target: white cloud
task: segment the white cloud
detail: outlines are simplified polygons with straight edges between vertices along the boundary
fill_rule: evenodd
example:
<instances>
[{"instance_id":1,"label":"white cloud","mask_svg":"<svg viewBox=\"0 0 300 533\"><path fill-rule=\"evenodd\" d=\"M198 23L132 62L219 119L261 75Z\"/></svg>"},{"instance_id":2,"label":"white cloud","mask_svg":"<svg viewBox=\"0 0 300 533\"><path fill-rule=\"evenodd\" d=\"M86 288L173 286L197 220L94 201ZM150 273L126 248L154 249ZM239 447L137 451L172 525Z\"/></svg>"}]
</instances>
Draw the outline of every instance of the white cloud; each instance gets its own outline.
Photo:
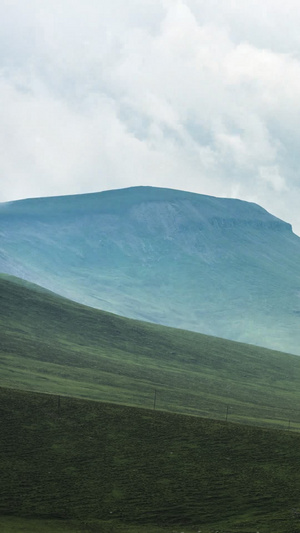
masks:
<instances>
[{"instance_id":1,"label":"white cloud","mask_svg":"<svg viewBox=\"0 0 300 533\"><path fill-rule=\"evenodd\" d=\"M236 1L172 0L137 0L104 2L75 0L29 0L25 3L5 0L0 6L0 95L1 103L0 156L1 176L0 201L32 196L74 193L143 184L172 187L221 196L233 196L256 201L274 213L293 223L294 229L300 234L300 215L296 200L300 195L299 167L300 59L300 6L291 0L284 3L268 0L262 4L255 0Z\"/></svg>"},{"instance_id":2,"label":"white cloud","mask_svg":"<svg viewBox=\"0 0 300 533\"><path fill-rule=\"evenodd\" d=\"M284 177L280 175L278 168L276 166L272 167L268 166L270 167L260 167L259 170L259 175L261 179L269 185L270 185L272 189L276 192L281 193L288 190L285 181Z\"/></svg>"}]
</instances>

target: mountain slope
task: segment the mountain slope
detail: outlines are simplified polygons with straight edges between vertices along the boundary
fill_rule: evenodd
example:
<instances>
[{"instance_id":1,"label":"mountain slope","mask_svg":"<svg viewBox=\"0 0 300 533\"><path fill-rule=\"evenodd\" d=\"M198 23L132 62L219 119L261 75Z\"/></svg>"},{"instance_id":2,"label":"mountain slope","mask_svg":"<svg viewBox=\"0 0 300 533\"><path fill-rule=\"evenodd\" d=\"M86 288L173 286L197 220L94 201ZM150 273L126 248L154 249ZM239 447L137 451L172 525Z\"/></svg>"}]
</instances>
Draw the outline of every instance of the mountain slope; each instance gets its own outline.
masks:
<instances>
[{"instance_id":1,"label":"mountain slope","mask_svg":"<svg viewBox=\"0 0 300 533\"><path fill-rule=\"evenodd\" d=\"M145 187L127 189L78 196L25 200L0 205L0 271L15 275L34 282L79 302L130 317L187 329L300 354L300 238L293 234L290 225L276 218L257 205L237 200L217 198L171 190Z\"/></svg>"},{"instance_id":2,"label":"mountain slope","mask_svg":"<svg viewBox=\"0 0 300 533\"><path fill-rule=\"evenodd\" d=\"M0 275L0 385L5 386L87 398L152 408L161 409L223 419L227 416L229 420L280 427L300 427L300 412L297 408L300 400L300 357L195 333L132 320L80 305L18 279Z\"/></svg>"}]
</instances>

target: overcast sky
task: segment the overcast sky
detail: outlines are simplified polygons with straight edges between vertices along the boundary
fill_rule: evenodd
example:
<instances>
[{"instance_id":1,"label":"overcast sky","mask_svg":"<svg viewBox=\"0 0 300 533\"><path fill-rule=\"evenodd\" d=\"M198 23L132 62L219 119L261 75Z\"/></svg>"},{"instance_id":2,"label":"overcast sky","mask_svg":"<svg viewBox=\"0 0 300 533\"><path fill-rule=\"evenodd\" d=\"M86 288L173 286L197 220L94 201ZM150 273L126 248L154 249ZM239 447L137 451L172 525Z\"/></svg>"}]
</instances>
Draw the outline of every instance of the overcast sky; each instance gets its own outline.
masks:
<instances>
[{"instance_id":1,"label":"overcast sky","mask_svg":"<svg viewBox=\"0 0 300 533\"><path fill-rule=\"evenodd\" d=\"M174 188L218 196L234 197L256 202L277 216L291 223L295 233L300 234L300 2L292 0L125 0L1 0L0 9L0 201L31 197L89 192L138 185L149 185Z\"/></svg>"}]
</instances>

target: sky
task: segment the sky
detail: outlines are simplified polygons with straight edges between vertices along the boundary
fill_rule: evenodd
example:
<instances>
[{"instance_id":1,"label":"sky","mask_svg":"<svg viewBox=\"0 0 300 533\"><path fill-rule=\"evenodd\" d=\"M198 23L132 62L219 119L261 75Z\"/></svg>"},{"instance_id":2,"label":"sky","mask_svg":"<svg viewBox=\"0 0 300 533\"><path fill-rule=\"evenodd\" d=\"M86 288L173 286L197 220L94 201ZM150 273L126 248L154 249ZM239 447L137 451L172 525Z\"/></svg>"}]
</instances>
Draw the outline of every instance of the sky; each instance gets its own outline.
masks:
<instances>
[{"instance_id":1,"label":"sky","mask_svg":"<svg viewBox=\"0 0 300 533\"><path fill-rule=\"evenodd\" d=\"M0 203L22 198L84 193L140 185L166 187L223 197L238 198L257 203L273 214L292 224L294 232L300 235L300 2L293 0L134 0L1 0L0 9Z\"/></svg>"}]
</instances>

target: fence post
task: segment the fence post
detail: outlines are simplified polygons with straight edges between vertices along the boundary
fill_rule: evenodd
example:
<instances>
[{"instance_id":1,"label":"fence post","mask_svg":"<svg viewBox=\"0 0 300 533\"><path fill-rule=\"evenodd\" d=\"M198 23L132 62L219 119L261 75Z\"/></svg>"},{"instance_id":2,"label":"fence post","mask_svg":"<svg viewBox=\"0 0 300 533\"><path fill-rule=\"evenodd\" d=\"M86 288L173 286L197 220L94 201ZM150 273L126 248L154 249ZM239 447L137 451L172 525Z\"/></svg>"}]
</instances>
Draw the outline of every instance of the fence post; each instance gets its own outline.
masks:
<instances>
[{"instance_id":1,"label":"fence post","mask_svg":"<svg viewBox=\"0 0 300 533\"><path fill-rule=\"evenodd\" d=\"M154 399L153 408L155 411L156 405L156 388L154 391Z\"/></svg>"},{"instance_id":2,"label":"fence post","mask_svg":"<svg viewBox=\"0 0 300 533\"><path fill-rule=\"evenodd\" d=\"M227 423L228 415L229 407L227 404L226 414L226 418L225 419Z\"/></svg>"}]
</instances>

